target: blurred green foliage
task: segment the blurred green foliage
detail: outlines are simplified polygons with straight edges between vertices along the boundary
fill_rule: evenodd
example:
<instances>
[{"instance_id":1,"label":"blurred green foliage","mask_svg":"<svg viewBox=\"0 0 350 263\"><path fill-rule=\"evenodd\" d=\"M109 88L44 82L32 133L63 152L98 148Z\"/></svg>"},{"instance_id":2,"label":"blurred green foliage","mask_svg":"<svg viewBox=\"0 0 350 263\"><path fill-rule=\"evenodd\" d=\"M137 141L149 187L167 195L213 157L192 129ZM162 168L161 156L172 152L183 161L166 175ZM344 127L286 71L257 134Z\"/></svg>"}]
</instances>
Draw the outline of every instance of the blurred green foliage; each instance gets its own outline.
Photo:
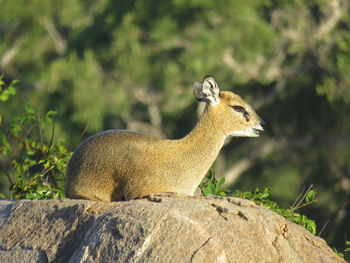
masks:
<instances>
[{"instance_id":1,"label":"blurred green foliage","mask_svg":"<svg viewBox=\"0 0 350 263\"><path fill-rule=\"evenodd\" d=\"M342 252L337 250L338 249L334 248L335 253L342 258L343 258L348 261L350 260L350 241L346 241L345 243L345 247Z\"/></svg>"},{"instance_id":2,"label":"blurred green foliage","mask_svg":"<svg viewBox=\"0 0 350 263\"><path fill-rule=\"evenodd\" d=\"M51 146L50 153L65 156L76 147L83 138L97 131L113 128L132 129L155 135L177 138L184 136L194 125L197 115L197 105L192 97L191 83L209 74L215 77L221 89L234 91L250 102L267 124L267 131L258 139L234 138L222 151L215 165L215 170L226 177L226 182L219 187L245 189L273 187L273 200L285 207L294 199L305 185L313 184L320 196L317 204L301 209L321 227L328 222L321 235L333 246L341 247L350 234L350 113L350 3L346 0L292 0L288 1L262 0L243 1L239 0L172 0L168 1L126 0L113 1L51 0L16 1L2 0L1 4L0 29L0 73L7 84L18 78L17 94L8 101L0 104L1 124L7 126L16 121L16 116L31 115L30 110L23 113L23 105L28 105L45 120L45 112L55 111L55 139L60 139L69 150ZM37 120L31 119L23 123L22 132L32 125L37 129L28 135L36 144L27 148L12 147L9 154L23 153L29 160L45 160L47 149L40 150L43 144L49 146L52 134L49 122L39 137ZM5 191L19 172L9 158L0 157L0 191ZM44 162L34 168L28 164L33 174L41 174ZM5 89L0 98L4 101L13 93L13 89ZM57 177L65 168L50 161L49 167L55 165ZM41 179L44 185L48 179L49 171ZM19 159L18 164L26 163Z\"/></svg>"},{"instance_id":3,"label":"blurred green foliage","mask_svg":"<svg viewBox=\"0 0 350 263\"><path fill-rule=\"evenodd\" d=\"M6 175L10 184L9 189L11 198L17 199L21 198L34 199L50 199L56 197L64 197L63 185L66 167L71 154L60 142L54 143L54 129L53 116L57 113L50 111L42 116L31 106L25 104L23 114L16 116L9 122L0 122L0 160L6 164L13 164L9 168L1 167L1 173ZM0 92L1 104L9 99L9 95L14 95L16 90L14 86L16 82L14 80L4 91L5 83L0 79ZM42 134L48 125L52 125L52 134L49 142L45 141ZM0 114L0 120L4 117Z\"/></svg>"}]
</instances>

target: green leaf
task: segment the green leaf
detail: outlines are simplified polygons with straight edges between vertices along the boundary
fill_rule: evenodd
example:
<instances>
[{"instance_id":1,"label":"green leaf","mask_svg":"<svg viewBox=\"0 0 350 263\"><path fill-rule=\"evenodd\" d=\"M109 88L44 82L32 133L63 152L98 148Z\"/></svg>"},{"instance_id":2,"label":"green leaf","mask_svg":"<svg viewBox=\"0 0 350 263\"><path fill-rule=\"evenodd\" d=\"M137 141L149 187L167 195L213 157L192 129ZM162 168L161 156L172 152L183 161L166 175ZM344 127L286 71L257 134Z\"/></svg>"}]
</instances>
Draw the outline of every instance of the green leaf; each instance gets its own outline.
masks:
<instances>
[{"instance_id":1,"label":"green leaf","mask_svg":"<svg viewBox=\"0 0 350 263\"><path fill-rule=\"evenodd\" d=\"M346 249L345 247L344 252L350 252L350 241L346 241Z\"/></svg>"},{"instance_id":2,"label":"green leaf","mask_svg":"<svg viewBox=\"0 0 350 263\"><path fill-rule=\"evenodd\" d=\"M206 196L211 195L211 193L210 189L206 188L204 188L203 190L202 188L202 193Z\"/></svg>"},{"instance_id":3,"label":"green leaf","mask_svg":"<svg viewBox=\"0 0 350 263\"><path fill-rule=\"evenodd\" d=\"M339 257L344 258L344 254L339 252L338 252L336 248L333 248L334 251Z\"/></svg>"},{"instance_id":4,"label":"green leaf","mask_svg":"<svg viewBox=\"0 0 350 263\"><path fill-rule=\"evenodd\" d=\"M308 203L314 200L317 192L315 191L317 190L313 190L313 189L311 190L306 194L305 201Z\"/></svg>"},{"instance_id":5,"label":"green leaf","mask_svg":"<svg viewBox=\"0 0 350 263\"><path fill-rule=\"evenodd\" d=\"M225 177L221 177L221 178L218 183L219 186L223 185L225 182Z\"/></svg>"},{"instance_id":6,"label":"green leaf","mask_svg":"<svg viewBox=\"0 0 350 263\"><path fill-rule=\"evenodd\" d=\"M11 86L9 87L3 91L0 90L0 101L4 102L8 100L11 95L15 95L16 93L16 89L13 87Z\"/></svg>"}]
</instances>

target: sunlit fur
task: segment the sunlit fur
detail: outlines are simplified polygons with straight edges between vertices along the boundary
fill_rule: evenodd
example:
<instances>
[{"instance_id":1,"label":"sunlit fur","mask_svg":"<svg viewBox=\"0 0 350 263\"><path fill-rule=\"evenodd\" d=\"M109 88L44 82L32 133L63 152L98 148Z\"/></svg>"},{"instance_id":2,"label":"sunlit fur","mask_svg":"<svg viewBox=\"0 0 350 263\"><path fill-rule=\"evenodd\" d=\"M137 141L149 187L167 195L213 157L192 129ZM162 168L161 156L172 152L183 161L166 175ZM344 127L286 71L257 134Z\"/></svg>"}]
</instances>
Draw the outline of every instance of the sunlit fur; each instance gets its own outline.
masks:
<instances>
[{"instance_id":1,"label":"sunlit fur","mask_svg":"<svg viewBox=\"0 0 350 263\"><path fill-rule=\"evenodd\" d=\"M231 136L254 137L259 136L259 131L263 131L263 127L261 125L262 120L255 112L250 105L245 102L241 97L231 92L224 91L220 93L220 99L221 103L216 107L219 107L220 114L224 114L225 117L223 121L222 127L226 128L226 135ZM249 116L249 121L246 120L242 114L233 110L232 106L242 106L248 112Z\"/></svg>"},{"instance_id":2,"label":"sunlit fur","mask_svg":"<svg viewBox=\"0 0 350 263\"><path fill-rule=\"evenodd\" d=\"M193 195L195 190L216 158L227 136L249 136L254 137L259 135L259 131L262 131L261 120L251 107L237 95L231 92L220 92L219 97L211 98L207 104L202 116L193 130L184 138L177 140L170 140L146 135L130 131L116 130L105 131L89 137L78 146L69 163L67 171L67 183L66 188L68 197L107 201L125 200L149 194L169 192L187 195ZM231 108L235 105L243 106L249 113L249 121L240 113ZM210 104L210 100L216 103Z\"/></svg>"}]
</instances>

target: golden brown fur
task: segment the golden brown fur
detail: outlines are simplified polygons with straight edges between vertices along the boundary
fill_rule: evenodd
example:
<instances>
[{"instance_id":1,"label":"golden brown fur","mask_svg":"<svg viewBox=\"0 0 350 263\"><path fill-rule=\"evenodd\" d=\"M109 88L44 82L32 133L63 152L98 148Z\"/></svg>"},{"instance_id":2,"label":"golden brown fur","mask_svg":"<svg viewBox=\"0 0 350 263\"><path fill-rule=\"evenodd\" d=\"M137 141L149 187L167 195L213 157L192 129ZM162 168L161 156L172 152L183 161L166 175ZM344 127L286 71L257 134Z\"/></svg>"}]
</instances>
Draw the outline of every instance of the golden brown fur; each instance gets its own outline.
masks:
<instances>
[{"instance_id":1,"label":"golden brown fur","mask_svg":"<svg viewBox=\"0 0 350 263\"><path fill-rule=\"evenodd\" d=\"M216 158L224 143L225 138L230 135L245 136L258 136L258 131L262 130L261 120L247 103L242 100L239 96L231 92L222 92L211 102L209 97L216 94L197 94L198 90L196 94L197 99L206 100L207 106L201 118L196 126L187 136L179 140L169 140L124 130L111 130L102 132L88 138L78 146L69 163L67 171L67 183L66 188L68 197L107 201L125 200L149 194L169 192L187 195L192 195ZM249 113L249 121L240 113L231 108L236 105L244 107ZM209 77L204 80L203 86L214 79Z\"/></svg>"}]
</instances>

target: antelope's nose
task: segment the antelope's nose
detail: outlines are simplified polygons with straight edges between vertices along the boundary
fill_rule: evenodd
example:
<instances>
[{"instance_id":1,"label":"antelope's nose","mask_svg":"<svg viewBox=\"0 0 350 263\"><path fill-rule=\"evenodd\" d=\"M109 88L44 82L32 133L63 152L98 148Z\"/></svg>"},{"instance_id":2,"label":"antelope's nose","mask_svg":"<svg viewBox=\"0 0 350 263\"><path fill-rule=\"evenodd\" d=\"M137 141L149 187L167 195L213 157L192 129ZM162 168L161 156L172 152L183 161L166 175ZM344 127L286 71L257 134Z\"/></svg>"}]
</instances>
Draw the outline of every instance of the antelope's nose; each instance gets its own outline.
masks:
<instances>
[{"instance_id":1,"label":"antelope's nose","mask_svg":"<svg viewBox=\"0 0 350 263\"><path fill-rule=\"evenodd\" d=\"M265 121L261 120L260 124L264 129L266 126L266 125Z\"/></svg>"}]
</instances>

